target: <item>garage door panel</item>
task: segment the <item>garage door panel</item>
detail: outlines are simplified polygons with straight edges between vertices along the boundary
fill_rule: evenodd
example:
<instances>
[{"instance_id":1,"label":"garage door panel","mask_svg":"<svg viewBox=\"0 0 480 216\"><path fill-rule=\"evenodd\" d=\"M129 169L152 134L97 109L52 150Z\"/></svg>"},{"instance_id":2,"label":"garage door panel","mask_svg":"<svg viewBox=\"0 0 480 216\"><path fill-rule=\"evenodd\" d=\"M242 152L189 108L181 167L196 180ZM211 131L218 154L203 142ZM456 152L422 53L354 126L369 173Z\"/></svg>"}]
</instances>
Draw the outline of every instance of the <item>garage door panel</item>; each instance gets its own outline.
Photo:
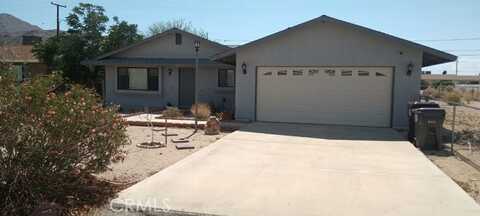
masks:
<instances>
[{"instance_id":1,"label":"garage door panel","mask_svg":"<svg viewBox=\"0 0 480 216\"><path fill-rule=\"evenodd\" d=\"M259 67L257 73L257 120L262 121L330 124L375 126L388 127L390 123L391 89L393 68L382 68L326 67Z\"/></svg>"}]
</instances>

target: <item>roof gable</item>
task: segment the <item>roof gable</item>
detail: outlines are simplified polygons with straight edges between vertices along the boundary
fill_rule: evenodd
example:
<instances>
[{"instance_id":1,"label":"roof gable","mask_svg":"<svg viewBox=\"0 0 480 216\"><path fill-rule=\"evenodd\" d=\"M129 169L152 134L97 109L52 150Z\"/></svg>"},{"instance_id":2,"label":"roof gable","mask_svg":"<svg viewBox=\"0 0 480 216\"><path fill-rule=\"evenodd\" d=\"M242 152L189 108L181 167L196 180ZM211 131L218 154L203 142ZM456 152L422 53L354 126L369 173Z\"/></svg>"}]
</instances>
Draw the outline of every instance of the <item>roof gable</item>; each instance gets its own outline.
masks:
<instances>
[{"instance_id":1,"label":"roof gable","mask_svg":"<svg viewBox=\"0 0 480 216\"><path fill-rule=\"evenodd\" d=\"M0 61L7 62L14 62L35 63L40 61L33 55L32 50L33 46L29 45L13 45L9 46L0 46Z\"/></svg>"},{"instance_id":2,"label":"roof gable","mask_svg":"<svg viewBox=\"0 0 480 216\"><path fill-rule=\"evenodd\" d=\"M282 37L288 33L304 29L309 27L316 23L323 22L328 22L340 25L373 35L379 37L386 39L395 43L399 43L407 46L422 50L424 54L424 61L423 66L428 66L448 62L455 61L457 58L457 56L435 49L410 41L391 35L378 31L354 24L344 21L333 18L325 15L322 16L283 30L256 40L250 42L237 47L231 50L228 50L215 56L214 55L214 59L221 59L229 56L235 54L236 51L257 45L276 38Z\"/></svg>"},{"instance_id":3,"label":"roof gable","mask_svg":"<svg viewBox=\"0 0 480 216\"><path fill-rule=\"evenodd\" d=\"M214 54L225 51L231 49L230 47L221 44L201 37L191 33L181 30L177 28L174 28L152 36L138 42L105 54L98 57L97 60L99 60L111 57L116 57L120 56L129 52L134 52L138 49L156 49L150 46L155 43L164 43L166 42L161 40L168 40L172 35L176 33L180 33L193 41L200 41L201 47L199 54L200 56L202 53L202 46L204 50L203 54L211 52L214 52ZM160 52L168 52L164 55L168 56L169 49L165 48L160 50L153 50ZM208 52L205 52L205 49L215 49ZM147 57L145 56L136 56L139 57ZM177 55L173 57L178 57ZM152 50L149 51L152 52ZM193 50L192 53L193 56Z\"/></svg>"}]
</instances>

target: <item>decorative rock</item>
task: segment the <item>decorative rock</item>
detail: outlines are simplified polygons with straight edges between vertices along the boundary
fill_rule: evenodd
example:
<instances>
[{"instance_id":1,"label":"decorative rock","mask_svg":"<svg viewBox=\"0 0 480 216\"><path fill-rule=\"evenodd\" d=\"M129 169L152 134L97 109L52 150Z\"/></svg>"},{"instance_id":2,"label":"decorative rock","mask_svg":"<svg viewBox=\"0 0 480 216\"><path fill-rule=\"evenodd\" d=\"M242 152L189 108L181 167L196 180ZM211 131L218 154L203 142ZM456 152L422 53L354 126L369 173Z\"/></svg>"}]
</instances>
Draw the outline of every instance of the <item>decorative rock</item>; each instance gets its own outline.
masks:
<instances>
[{"instance_id":1,"label":"decorative rock","mask_svg":"<svg viewBox=\"0 0 480 216\"><path fill-rule=\"evenodd\" d=\"M220 132L220 122L218 121L216 117L210 117L210 118L206 123L205 130L205 134L208 135L218 135Z\"/></svg>"}]
</instances>

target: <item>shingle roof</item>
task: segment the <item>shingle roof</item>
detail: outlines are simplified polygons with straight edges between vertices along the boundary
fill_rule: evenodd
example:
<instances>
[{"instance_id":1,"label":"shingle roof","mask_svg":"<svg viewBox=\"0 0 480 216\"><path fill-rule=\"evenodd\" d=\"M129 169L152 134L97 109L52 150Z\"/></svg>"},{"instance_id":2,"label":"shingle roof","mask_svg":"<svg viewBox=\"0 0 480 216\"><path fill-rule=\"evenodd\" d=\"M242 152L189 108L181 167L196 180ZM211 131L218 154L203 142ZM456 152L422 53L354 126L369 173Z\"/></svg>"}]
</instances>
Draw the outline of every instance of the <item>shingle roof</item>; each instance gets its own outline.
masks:
<instances>
[{"instance_id":1,"label":"shingle roof","mask_svg":"<svg viewBox=\"0 0 480 216\"><path fill-rule=\"evenodd\" d=\"M5 46L0 46L0 61L12 63L36 63L40 61L33 55L32 50L33 46L29 45L3 45Z\"/></svg>"}]
</instances>

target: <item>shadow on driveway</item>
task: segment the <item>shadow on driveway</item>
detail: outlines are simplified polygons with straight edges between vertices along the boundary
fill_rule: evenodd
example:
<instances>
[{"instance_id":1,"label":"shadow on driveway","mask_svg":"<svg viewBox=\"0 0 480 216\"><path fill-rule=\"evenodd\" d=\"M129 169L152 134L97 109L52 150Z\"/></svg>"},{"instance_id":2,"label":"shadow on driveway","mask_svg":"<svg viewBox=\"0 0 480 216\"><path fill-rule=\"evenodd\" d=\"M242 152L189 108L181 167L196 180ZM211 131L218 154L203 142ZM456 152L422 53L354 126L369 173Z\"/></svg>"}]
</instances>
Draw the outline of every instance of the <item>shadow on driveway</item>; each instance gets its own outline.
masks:
<instances>
[{"instance_id":1,"label":"shadow on driveway","mask_svg":"<svg viewBox=\"0 0 480 216\"><path fill-rule=\"evenodd\" d=\"M257 122L241 129L241 131L255 133L289 136L314 138L338 140L360 140L383 141L405 141L406 139L402 134L391 128L379 128L371 127L349 126L325 125L302 124L280 123L269 123ZM296 129L292 131L292 125Z\"/></svg>"}]
</instances>

